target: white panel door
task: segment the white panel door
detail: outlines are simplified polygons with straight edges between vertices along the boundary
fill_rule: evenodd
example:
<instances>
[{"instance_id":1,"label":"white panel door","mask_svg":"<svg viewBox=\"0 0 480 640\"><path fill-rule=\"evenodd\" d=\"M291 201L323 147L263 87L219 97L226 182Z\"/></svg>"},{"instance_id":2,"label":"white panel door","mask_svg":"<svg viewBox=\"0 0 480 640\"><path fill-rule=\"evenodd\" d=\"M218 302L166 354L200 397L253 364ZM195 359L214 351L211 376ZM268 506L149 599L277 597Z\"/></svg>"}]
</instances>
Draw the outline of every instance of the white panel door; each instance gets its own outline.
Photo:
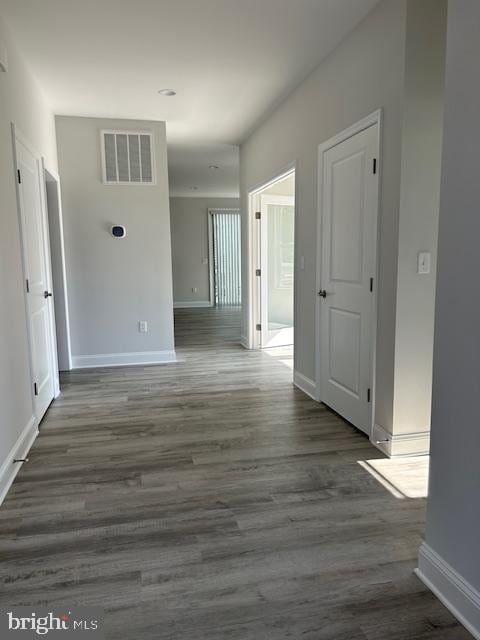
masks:
<instances>
[{"instance_id":1,"label":"white panel door","mask_svg":"<svg viewBox=\"0 0 480 640\"><path fill-rule=\"evenodd\" d=\"M54 350L51 330L53 313L48 264L49 255L46 223L42 202L42 183L40 162L17 137L16 139L16 153L19 182L18 189L23 255L27 292L27 308L32 376L32 385L34 392L34 404L36 419L40 421L54 396Z\"/></svg>"},{"instance_id":2,"label":"white panel door","mask_svg":"<svg viewBox=\"0 0 480 640\"><path fill-rule=\"evenodd\" d=\"M319 292L320 348L320 399L361 430L369 434L371 427L372 348L374 320L374 297L373 293L376 259L376 226L378 199L378 178L376 170L378 142L378 125L374 125L323 152L321 237L321 288Z\"/></svg>"},{"instance_id":3,"label":"white panel door","mask_svg":"<svg viewBox=\"0 0 480 640\"><path fill-rule=\"evenodd\" d=\"M293 196L261 195L261 247L261 347L265 348L292 345L294 338L293 316L294 310L294 232L295 202Z\"/></svg>"}]
</instances>

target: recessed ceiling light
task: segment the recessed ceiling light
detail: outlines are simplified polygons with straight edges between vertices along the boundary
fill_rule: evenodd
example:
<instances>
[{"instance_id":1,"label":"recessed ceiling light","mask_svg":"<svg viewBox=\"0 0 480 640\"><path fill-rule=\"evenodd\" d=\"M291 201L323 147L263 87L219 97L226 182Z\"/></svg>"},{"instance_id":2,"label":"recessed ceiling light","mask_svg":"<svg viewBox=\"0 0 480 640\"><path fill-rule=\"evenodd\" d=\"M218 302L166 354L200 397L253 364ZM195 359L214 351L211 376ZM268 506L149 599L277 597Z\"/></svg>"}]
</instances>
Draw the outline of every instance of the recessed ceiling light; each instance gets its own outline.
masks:
<instances>
[{"instance_id":1,"label":"recessed ceiling light","mask_svg":"<svg viewBox=\"0 0 480 640\"><path fill-rule=\"evenodd\" d=\"M176 91L172 89L162 89L158 91L159 94L165 96L172 96L176 95Z\"/></svg>"},{"instance_id":2,"label":"recessed ceiling light","mask_svg":"<svg viewBox=\"0 0 480 640\"><path fill-rule=\"evenodd\" d=\"M219 166L212 164L210 166L209 164L209 169L214 170L218 170L219 168Z\"/></svg>"}]
</instances>

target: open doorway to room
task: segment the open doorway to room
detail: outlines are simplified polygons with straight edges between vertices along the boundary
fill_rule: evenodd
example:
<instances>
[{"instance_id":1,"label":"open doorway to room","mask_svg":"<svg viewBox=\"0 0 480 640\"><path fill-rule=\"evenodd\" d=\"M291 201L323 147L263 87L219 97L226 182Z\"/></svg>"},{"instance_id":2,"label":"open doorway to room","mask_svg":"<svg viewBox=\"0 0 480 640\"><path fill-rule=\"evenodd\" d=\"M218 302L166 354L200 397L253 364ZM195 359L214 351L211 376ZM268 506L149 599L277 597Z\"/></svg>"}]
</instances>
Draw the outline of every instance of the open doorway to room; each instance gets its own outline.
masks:
<instances>
[{"instance_id":1,"label":"open doorway to room","mask_svg":"<svg viewBox=\"0 0 480 640\"><path fill-rule=\"evenodd\" d=\"M170 201L171 216L175 339L177 354L188 348L214 349L239 346L241 330L240 214L238 198L208 198L174 197Z\"/></svg>"},{"instance_id":2,"label":"open doorway to room","mask_svg":"<svg viewBox=\"0 0 480 640\"><path fill-rule=\"evenodd\" d=\"M283 347L293 351L294 337L294 253L295 205L295 172L293 168L250 194L251 248L251 289L252 293L250 322L251 348L269 349Z\"/></svg>"},{"instance_id":3,"label":"open doorway to room","mask_svg":"<svg viewBox=\"0 0 480 640\"><path fill-rule=\"evenodd\" d=\"M59 371L72 370L71 343L70 336L65 257L63 225L59 176L54 172L43 167L45 186L45 195L48 226L48 230L51 258L51 266L54 310L55 316L55 335L57 348L58 366Z\"/></svg>"},{"instance_id":4,"label":"open doorway to room","mask_svg":"<svg viewBox=\"0 0 480 640\"><path fill-rule=\"evenodd\" d=\"M196 143L182 145L174 144L168 147L173 295L175 327L175 343L177 355L190 347L212 350L227 348L239 348L241 331L241 277L239 153L239 146L210 142Z\"/></svg>"}]
</instances>

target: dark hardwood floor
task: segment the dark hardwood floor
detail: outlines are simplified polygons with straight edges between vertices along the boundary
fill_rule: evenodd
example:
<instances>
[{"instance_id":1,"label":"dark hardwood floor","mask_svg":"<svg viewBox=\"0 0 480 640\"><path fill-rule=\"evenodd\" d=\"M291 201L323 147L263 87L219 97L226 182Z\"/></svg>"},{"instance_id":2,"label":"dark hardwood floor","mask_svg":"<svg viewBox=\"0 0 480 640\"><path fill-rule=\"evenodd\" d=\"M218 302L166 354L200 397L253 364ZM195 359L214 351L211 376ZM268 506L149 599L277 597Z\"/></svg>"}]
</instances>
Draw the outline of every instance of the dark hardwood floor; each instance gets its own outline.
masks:
<instances>
[{"instance_id":1,"label":"dark hardwood floor","mask_svg":"<svg viewBox=\"0 0 480 640\"><path fill-rule=\"evenodd\" d=\"M382 457L363 435L293 387L288 351L248 352L239 345L239 310L180 310L175 314L179 362L171 365L73 371L62 376L62 395L50 408L35 444L0 511L1 606L95 604L106 608L107 639L135 640L467 640L469 635L413 574L424 525L425 500L396 497L359 463Z\"/></svg>"}]
</instances>

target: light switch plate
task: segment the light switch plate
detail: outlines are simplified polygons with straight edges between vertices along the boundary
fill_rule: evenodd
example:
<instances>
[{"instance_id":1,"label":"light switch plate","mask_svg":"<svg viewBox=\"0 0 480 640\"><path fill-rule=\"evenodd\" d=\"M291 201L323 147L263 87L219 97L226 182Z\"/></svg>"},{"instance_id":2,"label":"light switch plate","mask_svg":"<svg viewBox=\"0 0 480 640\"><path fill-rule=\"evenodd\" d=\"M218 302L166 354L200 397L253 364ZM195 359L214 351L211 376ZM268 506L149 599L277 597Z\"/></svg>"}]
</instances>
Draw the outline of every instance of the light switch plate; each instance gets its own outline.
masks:
<instances>
[{"instance_id":1,"label":"light switch plate","mask_svg":"<svg viewBox=\"0 0 480 640\"><path fill-rule=\"evenodd\" d=\"M419 252L418 257L418 274L430 274L431 256L430 252Z\"/></svg>"},{"instance_id":2,"label":"light switch plate","mask_svg":"<svg viewBox=\"0 0 480 640\"><path fill-rule=\"evenodd\" d=\"M0 72L7 72L8 70L8 59L6 46L0 41Z\"/></svg>"},{"instance_id":3,"label":"light switch plate","mask_svg":"<svg viewBox=\"0 0 480 640\"><path fill-rule=\"evenodd\" d=\"M148 325L147 321L139 321L138 324L138 329L140 333L147 333L148 331Z\"/></svg>"}]
</instances>

